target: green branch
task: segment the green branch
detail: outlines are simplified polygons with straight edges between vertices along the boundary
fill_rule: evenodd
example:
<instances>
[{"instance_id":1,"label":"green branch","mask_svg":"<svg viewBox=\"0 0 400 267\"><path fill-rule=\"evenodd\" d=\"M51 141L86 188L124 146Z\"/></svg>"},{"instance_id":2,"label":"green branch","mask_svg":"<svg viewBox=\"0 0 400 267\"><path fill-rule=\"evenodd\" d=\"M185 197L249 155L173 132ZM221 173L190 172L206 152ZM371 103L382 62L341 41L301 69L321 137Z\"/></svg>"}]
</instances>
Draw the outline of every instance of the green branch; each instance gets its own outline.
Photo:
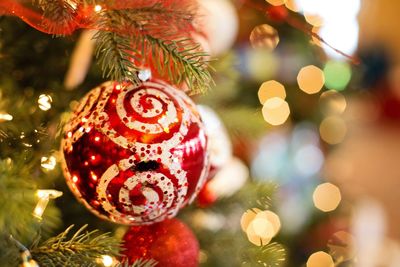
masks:
<instances>
[{"instance_id":1,"label":"green branch","mask_svg":"<svg viewBox=\"0 0 400 267\"><path fill-rule=\"evenodd\" d=\"M72 225L62 233L45 241L44 242L33 247L31 250L32 255L34 259L44 266L65 266L76 267L85 266L90 267L99 266L96 260L101 258L102 255L117 256L121 244L107 233L101 235L97 230L86 232L87 224L75 232L71 238L67 238L73 227Z\"/></svg>"}]
</instances>

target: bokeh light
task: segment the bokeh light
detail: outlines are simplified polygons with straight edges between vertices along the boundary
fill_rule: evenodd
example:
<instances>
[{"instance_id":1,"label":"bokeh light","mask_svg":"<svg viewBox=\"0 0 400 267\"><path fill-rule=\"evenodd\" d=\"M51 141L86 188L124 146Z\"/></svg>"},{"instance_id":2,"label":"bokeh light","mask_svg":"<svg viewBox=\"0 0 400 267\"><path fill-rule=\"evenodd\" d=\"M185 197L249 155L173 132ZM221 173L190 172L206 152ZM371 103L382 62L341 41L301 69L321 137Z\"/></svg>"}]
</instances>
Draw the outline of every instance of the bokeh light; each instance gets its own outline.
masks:
<instances>
[{"instance_id":1,"label":"bokeh light","mask_svg":"<svg viewBox=\"0 0 400 267\"><path fill-rule=\"evenodd\" d=\"M44 111L46 111L50 109L51 107L52 99L50 95L42 94L41 94L38 99L38 104L40 109Z\"/></svg>"},{"instance_id":2,"label":"bokeh light","mask_svg":"<svg viewBox=\"0 0 400 267\"><path fill-rule=\"evenodd\" d=\"M306 266L309 267L335 267L334 262L331 256L328 254L322 251L318 251L320 252L313 253L308 259Z\"/></svg>"},{"instance_id":3,"label":"bokeh light","mask_svg":"<svg viewBox=\"0 0 400 267\"><path fill-rule=\"evenodd\" d=\"M357 47L358 41L359 28L358 23L355 17L350 19L344 19L338 18L334 21L324 22L319 31L319 35L330 45L349 55L353 54ZM321 44L322 47L329 57L337 59L343 59L343 56L324 44Z\"/></svg>"},{"instance_id":4,"label":"bokeh light","mask_svg":"<svg viewBox=\"0 0 400 267\"><path fill-rule=\"evenodd\" d=\"M253 48L260 48L265 49L271 51L275 49L279 42L279 37L278 33L275 28L267 24L261 24L263 25L256 26L252 31L250 35L250 42Z\"/></svg>"},{"instance_id":5,"label":"bokeh light","mask_svg":"<svg viewBox=\"0 0 400 267\"><path fill-rule=\"evenodd\" d=\"M325 86L330 89L337 90L339 91L344 90L350 81L352 73L351 70L350 66L347 62L335 61L330 61L328 62L327 62L324 68L325 82Z\"/></svg>"},{"instance_id":6,"label":"bokeh light","mask_svg":"<svg viewBox=\"0 0 400 267\"><path fill-rule=\"evenodd\" d=\"M329 212L334 210L337 208L341 201L341 195L340 191L338 187L330 183L325 183L316 187L313 194L313 201L316 208L324 212Z\"/></svg>"},{"instance_id":7,"label":"bokeh light","mask_svg":"<svg viewBox=\"0 0 400 267\"><path fill-rule=\"evenodd\" d=\"M274 230L273 226L269 220L265 218L256 217L250 224L249 227L253 227L253 230L256 235L263 239L272 238L274 234Z\"/></svg>"},{"instance_id":8,"label":"bokeh light","mask_svg":"<svg viewBox=\"0 0 400 267\"><path fill-rule=\"evenodd\" d=\"M280 83L274 80L269 81L265 82L260 86L258 93L258 97L261 104L263 104L269 99L274 97L278 97L282 99L286 99L286 94L285 87Z\"/></svg>"},{"instance_id":9,"label":"bokeh light","mask_svg":"<svg viewBox=\"0 0 400 267\"><path fill-rule=\"evenodd\" d=\"M294 160L295 166L299 173L303 176L312 176L318 173L321 168L324 161L324 157L322 151L317 146L312 144L308 144L301 147L296 151Z\"/></svg>"},{"instance_id":10,"label":"bokeh light","mask_svg":"<svg viewBox=\"0 0 400 267\"><path fill-rule=\"evenodd\" d=\"M323 25L324 21L324 19L320 16L315 14L309 13L305 13L304 15L305 19L307 22L315 27L321 27Z\"/></svg>"},{"instance_id":11,"label":"bokeh light","mask_svg":"<svg viewBox=\"0 0 400 267\"><path fill-rule=\"evenodd\" d=\"M267 210L266 211L262 211L258 212L256 216L255 215L255 220L259 219L263 219L268 221L271 224L272 228L271 236L273 237L279 232L281 227L281 223L278 215L271 211Z\"/></svg>"},{"instance_id":12,"label":"bokeh light","mask_svg":"<svg viewBox=\"0 0 400 267\"><path fill-rule=\"evenodd\" d=\"M320 135L322 139L323 140L327 143L332 145L341 143L344 139L346 135L347 131L347 127L345 122L341 117L335 116L331 116L326 118L321 122L320 127Z\"/></svg>"},{"instance_id":13,"label":"bokeh light","mask_svg":"<svg viewBox=\"0 0 400 267\"><path fill-rule=\"evenodd\" d=\"M285 4L287 0L267 0L265 1L274 6L278 6L283 5Z\"/></svg>"},{"instance_id":14,"label":"bokeh light","mask_svg":"<svg viewBox=\"0 0 400 267\"><path fill-rule=\"evenodd\" d=\"M246 233L248 240L255 245L259 246L268 244L275 235L280 231L281 225L279 217L274 212L266 210L267 211L262 211L256 208L247 210L242 216L240 221L242 230Z\"/></svg>"},{"instance_id":15,"label":"bokeh light","mask_svg":"<svg viewBox=\"0 0 400 267\"><path fill-rule=\"evenodd\" d=\"M286 122L290 114L290 110L289 106L287 102L281 98L277 97L275 97L268 99L264 104L262 109L262 113L265 121L270 124L275 126L280 125L281 125Z\"/></svg>"},{"instance_id":16,"label":"bokeh light","mask_svg":"<svg viewBox=\"0 0 400 267\"><path fill-rule=\"evenodd\" d=\"M320 98L320 102L321 110L325 115L338 115L342 114L345 110L347 106L347 102L343 94L334 90L330 90L321 94Z\"/></svg>"},{"instance_id":17,"label":"bokeh light","mask_svg":"<svg viewBox=\"0 0 400 267\"><path fill-rule=\"evenodd\" d=\"M241 228L245 233L249 225L254 219L256 217L257 213L261 211L262 210L256 209L250 209L243 213L243 214L241 218Z\"/></svg>"},{"instance_id":18,"label":"bokeh light","mask_svg":"<svg viewBox=\"0 0 400 267\"><path fill-rule=\"evenodd\" d=\"M313 65L308 65L310 66L303 67L300 71L297 77L298 84L300 89L308 94L314 94L319 92L322 88L325 82L324 74L322 70L319 68Z\"/></svg>"},{"instance_id":19,"label":"bokeh light","mask_svg":"<svg viewBox=\"0 0 400 267\"><path fill-rule=\"evenodd\" d=\"M278 58L271 52L264 49L249 49L244 53L245 59L245 71L247 71L250 78L256 80L254 81L263 82L270 79L276 75L278 71L280 63ZM268 64L265 63L268 62Z\"/></svg>"},{"instance_id":20,"label":"bokeh light","mask_svg":"<svg viewBox=\"0 0 400 267\"><path fill-rule=\"evenodd\" d=\"M295 0L286 0L285 4L286 8L287 8L292 11L294 12L298 12L299 10L299 9L296 3L295 4Z\"/></svg>"},{"instance_id":21,"label":"bokeh light","mask_svg":"<svg viewBox=\"0 0 400 267\"><path fill-rule=\"evenodd\" d=\"M321 27L318 33L327 43L349 55L353 54L358 45L358 32L359 28L357 20L357 15L360 9L361 1L357 0L347 1L349 0L326 0L322 1L312 0L296 0L296 3L300 10L304 12L306 20L311 24L315 26L320 25ZM323 44L321 44L327 54L333 58L342 58L344 57L331 48ZM323 20L323 25L317 20L314 19L319 17Z\"/></svg>"}]
</instances>

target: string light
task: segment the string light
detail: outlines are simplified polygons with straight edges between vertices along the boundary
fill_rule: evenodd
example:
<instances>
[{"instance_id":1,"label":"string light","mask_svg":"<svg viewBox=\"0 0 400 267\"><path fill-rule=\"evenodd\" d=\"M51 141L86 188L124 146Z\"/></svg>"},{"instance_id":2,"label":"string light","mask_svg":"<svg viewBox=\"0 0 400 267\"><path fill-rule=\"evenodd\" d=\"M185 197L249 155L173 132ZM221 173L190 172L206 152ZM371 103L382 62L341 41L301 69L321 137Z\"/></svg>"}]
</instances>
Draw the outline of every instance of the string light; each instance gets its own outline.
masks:
<instances>
[{"instance_id":1,"label":"string light","mask_svg":"<svg viewBox=\"0 0 400 267\"><path fill-rule=\"evenodd\" d=\"M261 104L263 104L269 99L273 97L278 97L284 99L286 98L286 94L285 87L280 83L274 80L269 81L265 82L260 86L258 93L258 97Z\"/></svg>"},{"instance_id":2,"label":"string light","mask_svg":"<svg viewBox=\"0 0 400 267\"><path fill-rule=\"evenodd\" d=\"M326 115L338 115L342 114L345 110L347 106L347 102L345 98L341 93L334 90L330 90L321 94L320 99L320 103L322 112Z\"/></svg>"},{"instance_id":3,"label":"string light","mask_svg":"<svg viewBox=\"0 0 400 267\"><path fill-rule=\"evenodd\" d=\"M288 103L284 100L278 97L274 97L269 99L264 103L262 110L262 113L265 121L272 125L276 126L285 123L285 122L288 118L290 114L290 109Z\"/></svg>"},{"instance_id":4,"label":"string light","mask_svg":"<svg viewBox=\"0 0 400 267\"><path fill-rule=\"evenodd\" d=\"M300 89L308 94L314 94L319 92L322 88L325 82L325 79L323 71L319 68L313 65L308 65L310 66L303 67L299 72L299 73L297 77L297 81Z\"/></svg>"},{"instance_id":5,"label":"string light","mask_svg":"<svg viewBox=\"0 0 400 267\"><path fill-rule=\"evenodd\" d=\"M101 257L101 261L102 263L105 267L109 267L114 266L115 262L114 263L114 258L108 255L104 255Z\"/></svg>"},{"instance_id":6,"label":"string light","mask_svg":"<svg viewBox=\"0 0 400 267\"><path fill-rule=\"evenodd\" d=\"M329 212L334 210L337 208L341 201L341 195L340 191L338 187L330 183L325 183L316 187L316 188L313 194L313 201L316 208L324 212Z\"/></svg>"},{"instance_id":7,"label":"string light","mask_svg":"<svg viewBox=\"0 0 400 267\"><path fill-rule=\"evenodd\" d=\"M98 13L99 12L102 10L102 6L100 5L95 5L94 10L94 11Z\"/></svg>"},{"instance_id":8,"label":"string light","mask_svg":"<svg viewBox=\"0 0 400 267\"><path fill-rule=\"evenodd\" d=\"M0 115L0 122L6 121L10 121L13 120L13 116L7 113L5 113L1 112Z\"/></svg>"},{"instance_id":9,"label":"string light","mask_svg":"<svg viewBox=\"0 0 400 267\"><path fill-rule=\"evenodd\" d=\"M50 199L55 199L61 196L62 196L63 193L61 191L53 190L37 190L37 193L36 193L39 199L39 200L33 212L33 215L40 220L42 219L42 216L47 206Z\"/></svg>"},{"instance_id":10,"label":"string light","mask_svg":"<svg viewBox=\"0 0 400 267\"><path fill-rule=\"evenodd\" d=\"M45 169L46 170L53 170L55 168L56 164L56 158L53 156L48 157L44 156L41 159L41 167Z\"/></svg>"},{"instance_id":11,"label":"string light","mask_svg":"<svg viewBox=\"0 0 400 267\"><path fill-rule=\"evenodd\" d=\"M334 262L331 256L328 254L322 251L318 251L320 252L313 253L308 259L306 266L309 267L334 267Z\"/></svg>"},{"instance_id":12,"label":"string light","mask_svg":"<svg viewBox=\"0 0 400 267\"><path fill-rule=\"evenodd\" d=\"M41 94L38 99L38 104L40 109L44 111L46 111L50 109L51 107L52 99L50 95L42 94Z\"/></svg>"}]
</instances>

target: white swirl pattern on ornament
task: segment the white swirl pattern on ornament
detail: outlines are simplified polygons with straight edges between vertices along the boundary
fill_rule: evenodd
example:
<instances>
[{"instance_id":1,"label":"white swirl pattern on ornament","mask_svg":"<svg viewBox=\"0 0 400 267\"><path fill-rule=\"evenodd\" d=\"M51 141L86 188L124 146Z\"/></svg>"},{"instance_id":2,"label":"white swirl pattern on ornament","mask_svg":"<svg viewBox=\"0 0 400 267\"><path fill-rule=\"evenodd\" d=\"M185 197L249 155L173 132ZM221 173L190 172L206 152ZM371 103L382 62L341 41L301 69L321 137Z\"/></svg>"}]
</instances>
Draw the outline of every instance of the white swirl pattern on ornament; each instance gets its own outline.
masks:
<instances>
[{"instance_id":1,"label":"white swirl pattern on ornament","mask_svg":"<svg viewBox=\"0 0 400 267\"><path fill-rule=\"evenodd\" d=\"M118 147L132 151L132 157L119 160L109 167L102 173L95 190L102 207L106 213L89 207L92 205L80 196L88 208L99 216L105 218L110 217L112 221L125 224L138 225L154 223L175 216L180 208L195 197L207 178L208 168L208 156L204 160L204 166L196 183L195 192L188 196L188 181L187 172L182 167L183 149L175 149L181 146L187 149L195 151L194 143L190 141L183 142L189 131L189 126L193 124L203 125L193 103L189 97L167 84L158 82L145 82L138 86L134 85L128 85L122 86L113 82L108 82L90 92L82 102L71 122L65 129L72 132L73 138L64 138L63 143L64 151L72 150L73 143L85 133L75 129L81 124L84 129L93 127L114 143ZM135 171L139 163L155 162L159 167L153 170ZM144 203L132 202L131 195L139 184L141 196L145 199ZM73 182L66 166L65 170L70 186L76 194L81 195ZM132 134L120 128L137 132L138 139L144 136L153 136L152 138L132 140ZM124 178L122 183L113 183L113 179L119 179ZM112 183L114 188L111 195L109 188ZM118 191L115 196L115 184L118 184ZM205 148L206 141L203 137L202 142Z\"/></svg>"}]
</instances>

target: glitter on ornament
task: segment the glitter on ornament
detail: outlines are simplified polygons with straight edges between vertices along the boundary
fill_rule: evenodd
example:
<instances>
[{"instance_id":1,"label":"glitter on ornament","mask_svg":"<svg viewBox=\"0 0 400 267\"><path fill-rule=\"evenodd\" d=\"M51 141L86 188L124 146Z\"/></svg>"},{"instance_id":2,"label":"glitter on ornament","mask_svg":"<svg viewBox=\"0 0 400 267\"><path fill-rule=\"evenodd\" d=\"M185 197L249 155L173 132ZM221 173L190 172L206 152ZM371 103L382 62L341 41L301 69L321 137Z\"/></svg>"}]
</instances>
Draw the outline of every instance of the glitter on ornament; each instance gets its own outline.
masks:
<instances>
[{"instance_id":1,"label":"glitter on ornament","mask_svg":"<svg viewBox=\"0 0 400 267\"><path fill-rule=\"evenodd\" d=\"M168 267L197 267L199 258L199 244L193 232L183 223L175 218L170 220L166 220L152 225L136 226L130 228L123 238L124 242L124 248L123 253L126 257L131 265L138 259L152 259L158 262L157 266Z\"/></svg>"},{"instance_id":2,"label":"glitter on ornament","mask_svg":"<svg viewBox=\"0 0 400 267\"><path fill-rule=\"evenodd\" d=\"M155 223L175 216L180 209L195 198L207 178L209 170L206 133L195 105L184 93L160 81L148 81L137 86L130 84L120 84L113 82L107 82L88 93L72 116L65 128L65 134L62 144L64 159L64 171L68 185L72 191L93 213L102 218L123 224L138 225Z\"/></svg>"}]
</instances>

